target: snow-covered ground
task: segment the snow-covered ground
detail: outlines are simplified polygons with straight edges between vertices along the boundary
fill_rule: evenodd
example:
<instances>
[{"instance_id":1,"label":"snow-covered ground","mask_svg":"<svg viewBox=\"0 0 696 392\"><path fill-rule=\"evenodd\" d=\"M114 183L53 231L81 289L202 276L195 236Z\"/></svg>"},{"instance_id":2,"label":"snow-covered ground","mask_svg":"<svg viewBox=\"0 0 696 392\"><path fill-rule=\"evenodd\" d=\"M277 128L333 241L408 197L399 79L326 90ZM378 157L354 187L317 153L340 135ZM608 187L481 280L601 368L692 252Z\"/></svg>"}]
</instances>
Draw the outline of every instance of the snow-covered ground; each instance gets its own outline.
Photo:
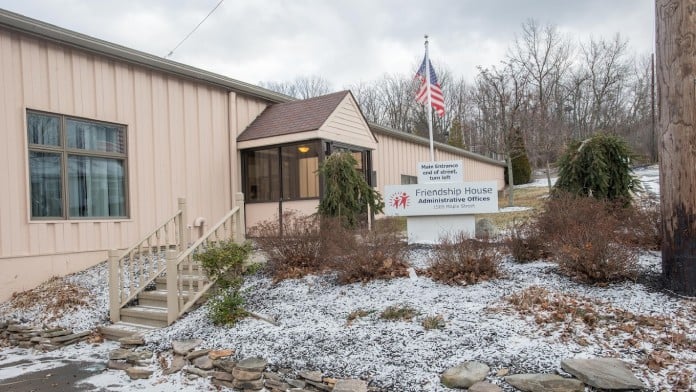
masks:
<instances>
[{"instance_id":1,"label":"snow-covered ground","mask_svg":"<svg viewBox=\"0 0 696 392\"><path fill-rule=\"evenodd\" d=\"M495 372L506 367L512 373L532 372L561 373L560 360L573 357L617 357L628 362L636 375L652 390L676 390L672 383L679 372L696 373L696 354L693 343L696 339L696 305L694 300L668 295L641 283L614 284L601 287L578 284L556 273L555 265L547 262L520 264L507 260L501 264L505 275L500 279L462 287L439 284L427 278L401 278L364 284L338 285L332 275L312 276L273 284L268 278L258 275L248 278L243 286L248 310L277 319L278 326L252 318L244 320L232 327L216 327L207 319L205 307L199 308L169 327L150 333L145 337L149 347L161 352L168 349L172 339L201 338L209 348L234 348L237 357L260 356L266 358L272 367L300 370L318 370L331 377L360 377L385 390L396 391L447 391L438 381L443 370L467 360L477 360L487 363L492 370L489 380L511 390ZM602 320L610 320L618 314L624 318L613 323L602 321L593 326L567 320L537 324L534 314L522 314L507 299L531 287L544 288L550 295L592 308ZM68 279L89 289L94 306L84 307L52 320L53 324L69 326L76 330L89 329L106 322L107 294L105 265L100 265ZM123 372L107 371L85 381L98 387L124 391L134 388L162 391L200 391L202 381L192 381L182 375L163 376L159 370L150 379L131 384ZM11 378L19 371L51 366L55 362L41 360L44 354L15 348L0 350L0 380ZM82 343L61 350L57 356L92 361L105 358L113 343L96 345ZM31 309L17 310L7 303L0 305L0 320L15 316L39 325L49 319L40 304ZM392 305L405 305L417 310L418 314L412 321L385 321L378 316L381 311ZM661 266L660 254L647 252L641 256L640 263L646 282L659 275ZM409 258L416 267L425 265L430 255L428 247L413 248ZM637 171L648 189L656 190L657 167ZM644 318L657 326L639 326L639 333L619 331L632 318ZM446 321L443 329L426 330L421 323L424 318L439 315ZM357 310L369 311L369 315L348 323L348 315ZM23 358L33 362L2 368ZM664 358L664 351L669 356L655 367L655 358ZM687 343L672 341L683 333Z\"/></svg>"}]
</instances>

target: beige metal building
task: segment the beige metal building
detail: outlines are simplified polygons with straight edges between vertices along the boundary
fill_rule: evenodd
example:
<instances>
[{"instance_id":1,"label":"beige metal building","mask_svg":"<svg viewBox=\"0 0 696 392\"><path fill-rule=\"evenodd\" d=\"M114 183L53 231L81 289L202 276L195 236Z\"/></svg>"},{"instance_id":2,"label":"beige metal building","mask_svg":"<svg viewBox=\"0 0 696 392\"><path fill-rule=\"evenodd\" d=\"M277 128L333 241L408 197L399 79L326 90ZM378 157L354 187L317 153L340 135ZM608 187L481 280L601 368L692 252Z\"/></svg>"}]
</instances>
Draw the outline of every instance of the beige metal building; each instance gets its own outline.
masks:
<instances>
[{"instance_id":1,"label":"beige metal building","mask_svg":"<svg viewBox=\"0 0 696 392\"><path fill-rule=\"evenodd\" d=\"M0 149L0 302L16 291L29 289L52 276L75 272L105 260L109 249L126 249L175 213L178 198L186 198L188 238L192 238L235 207L235 193L245 193L246 228L287 208L313 212L321 195L321 181L314 172L325 155L338 150L353 151L375 187L412 181L417 161L429 160L428 140L367 123L350 91L299 101L252 85L93 38L0 9L0 130L4 139ZM503 187L503 163L436 143L436 160L464 159L465 180L496 180Z\"/></svg>"}]
</instances>

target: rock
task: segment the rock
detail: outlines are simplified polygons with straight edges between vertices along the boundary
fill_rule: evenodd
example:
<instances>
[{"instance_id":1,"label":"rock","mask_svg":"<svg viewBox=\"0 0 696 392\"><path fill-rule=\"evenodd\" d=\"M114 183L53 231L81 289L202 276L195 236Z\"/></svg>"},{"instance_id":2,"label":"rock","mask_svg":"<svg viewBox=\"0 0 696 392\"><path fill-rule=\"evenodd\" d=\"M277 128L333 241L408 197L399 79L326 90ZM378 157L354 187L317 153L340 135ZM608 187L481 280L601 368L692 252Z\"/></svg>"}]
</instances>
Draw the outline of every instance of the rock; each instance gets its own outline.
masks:
<instances>
[{"instance_id":1,"label":"rock","mask_svg":"<svg viewBox=\"0 0 696 392\"><path fill-rule=\"evenodd\" d=\"M109 359L112 360L126 360L131 353L132 353L132 351L127 349L115 349L109 353Z\"/></svg>"},{"instance_id":2,"label":"rock","mask_svg":"<svg viewBox=\"0 0 696 392\"><path fill-rule=\"evenodd\" d=\"M168 375L181 371L186 364L186 361L184 357L180 355L175 355L168 369L166 369L163 373L163 374Z\"/></svg>"},{"instance_id":3,"label":"rock","mask_svg":"<svg viewBox=\"0 0 696 392\"><path fill-rule=\"evenodd\" d=\"M234 370L236 366L236 362L232 360L227 359L224 359L220 360L214 360L213 363L214 367L230 373Z\"/></svg>"},{"instance_id":4,"label":"rock","mask_svg":"<svg viewBox=\"0 0 696 392\"><path fill-rule=\"evenodd\" d=\"M124 361L118 360L109 360L107 363L107 367L108 369L119 370L125 370L131 367L132 367L132 365Z\"/></svg>"},{"instance_id":5,"label":"rock","mask_svg":"<svg viewBox=\"0 0 696 392\"><path fill-rule=\"evenodd\" d=\"M289 379L285 381L293 387L301 389L305 387L306 386L306 382L301 380Z\"/></svg>"},{"instance_id":6,"label":"rock","mask_svg":"<svg viewBox=\"0 0 696 392\"><path fill-rule=\"evenodd\" d=\"M284 378L280 375L276 373L272 372L264 372L263 375L265 379L268 379L283 382L284 380Z\"/></svg>"},{"instance_id":7,"label":"rock","mask_svg":"<svg viewBox=\"0 0 696 392\"><path fill-rule=\"evenodd\" d=\"M64 336L72 334L72 331L61 329L57 330L44 331L39 335L42 337L46 338L50 338Z\"/></svg>"},{"instance_id":8,"label":"rock","mask_svg":"<svg viewBox=\"0 0 696 392\"><path fill-rule=\"evenodd\" d=\"M149 351L145 350L145 351L134 352L130 352L127 357L125 361L132 363L138 363L141 361L146 361L152 358L153 354L151 351Z\"/></svg>"},{"instance_id":9,"label":"rock","mask_svg":"<svg viewBox=\"0 0 696 392\"><path fill-rule=\"evenodd\" d=\"M472 385L467 391L470 392L503 392L502 388L494 384L487 382L481 381Z\"/></svg>"},{"instance_id":10,"label":"rock","mask_svg":"<svg viewBox=\"0 0 696 392\"><path fill-rule=\"evenodd\" d=\"M576 377L584 383L596 388L609 390L644 389L645 387L641 381L636 378L629 368L626 363L620 360L611 358L598 358L594 359L568 359L561 361L561 368Z\"/></svg>"},{"instance_id":11,"label":"rock","mask_svg":"<svg viewBox=\"0 0 696 392\"><path fill-rule=\"evenodd\" d=\"M268 379L264 380L264 386L267 388L271 389L284 391L290 388L290 385L281 381L271 379Z\"/></svg>"},{"instance_id":12,"label":"rock","mask_svg":"<svg viewBox=\"0 0 696 392\"><path fill-rule=\"evenodd\" d=\"M229 373L227 372L215 371L211 373L211 377L215 379L227 381L233 381L234 377Z\"/></svg>"},{"instance_id":13,"label":"rock","mask_svg":"<svg viewBox=\"0 0 696 392\"><path fill-rule=\"evenodd\" d=\"M7 331L10 332L21 332L26 331L30 329L30 327L21 325L19 324L12 324L7 327Z\"/></svg>"},{"instance_id":14,"label":"rock","mask_svg":"<svg viewBox=\"0 0 696 392\"><path fill-rule=\"evenodd\" d=\"M447 370L441 375L441 383L450 388L468 388L475 383L479 381L483 381L487 375L490 369L487 365L480 362L472 361L468 361Z\"/></svg>"},{"instance_id":15,"label":"rock","mask_svg":"<svg viewBox=\"0 0 696 392\"><path fill-rule=\"evenodd\" d=\"M153 371L147 368L141 367L132 367L125 369L126 372L130 378L134 380L137 379L146 379L150 377L153 373Z\"/></svg>"},{"instance_id":16,"label":"rock","mask_svg":"<svg viewBox=\"0 0 696 392\"><path fill-rule=\"evenodd\" d=\"M584 384L580 380L565 378L557 375L549 374L516 374L504 378L504 380L513 386L523 391L538 392L585 392Z\"/></svg>"},{"instance_id":17,"label":"rock","mask_svg":"<svg viewBox=\"0 0 696 392\"><path fill-rule=\"evenodd\" d=\"M237 380L244 381L251 381L260 379L262 377L262 373L257 371L249 371L241 369L237 367L231 373L233 377Z\"/></svg>"},{"instance_id":18,"label":"rock","mask_svg":"<svg viewBox=\"0 0 696 392\"><path fill-rule=\"evenodd\" d=\"M476 238L490 238L495 237L498 233L496 226L492 222L492 221L487 218L483 218L476 221L475 228L475 234Z\"/></svg>"},{"instance_id":19,"label":"rock","mask_svg":"<svg viewBox=\"0 0 696 392\"><path fill-rule=\"evenodd\" d=\"M208 352L208 356L213 360L230 357L230 356L234 354L234 350L230 349L226 349L222 350L215 350Z\"/></svg>"},{"instance_id":20,"label":"rock","mask_svg":"<svg viewBox=\"0 0 696 392\"><path fill-rule=\"evenodd\" d=\"M317 371L300 371L298 374L300 377L306 380L317 382L322 382L323 378L323 374L321 372Z\"/></svg>"},{"instance_id":21,"label":"rock","mask_svg":"<svg viewBox=\"0 0 696 392\"><path fill-rule=\"evenodd\" d=\"M92 333L89 331L85 331L80 333L72 334L51 338L51 342L55 344L56 343L66 343L70 341L75 341L86 337L90 335Z\"/></svg>"},{"instance_id":22,"label":"rock","mask_svg":"<svg viewBox=\"0 0 696 392\"><path fill-rule=\"evenodd\" d=\"M357 379L338 379L332 391L335 392L367 392L367 386L368 388L367 382Z\"/></svg>"},{"instance_id":23,"label":"rock","mask_svg":"<svg viewBox=\"0 0 696 392\"><path fill-rule=\"evenodd\" d=\"M128 347L139 346L144 344L144 338L141 336L136 334L136 335L129 336L121 338L118 340L122 347Z\"/></svg>"},{"instance_id":24,"label":"rock","mask_svg":"<svg viewBox=\"0 0 696 392\"><path fill-rule=\"evenodd\" d=\"M261 358L255 357L251 357L253 358L248 358L244 359L237 363L236 367L243 370L250 371L263 372L268 362Z\"/></svg>"},{"instance_id":25,"label":"rock","mask_svg":"<svg viewBox=\"0 0 696 392\"><path fill-rule=\"evenodd\" d=\"M181 355L185 356L196 347L202 343L202 340L198 339L190 339L192 340L174 341L172 343L172 347L175 354Z\"/></svg>"},{"instance_id":26,"label":"rock","mask_svg":"<svg viewBox=\"0 0 696 392\"><path fill-rule=\"evenodd\" d=\"M210 370L214 368L213 361L207 356L200 356L202 357L195 358L192 362L193 365L198 368L204 370Z\"/></svg>"},{"instance_id":27,"label":"rock","mask_svg":"<svg viewBox=\"0 0 696 392\"><path fill-rule=\"evenodd\" d=\"M186 359L190 361L191 361L202 356L206 355L211 351L208 349L200 349L202 350L197 350L193 351L186 355Z\"/></svg>"},{"instance_id":28,"label":"rock","mask_svg":"<svg viewBox=\"0 0 696 392\"><path fill-rule=\"evenodd\" d=\"M210 376L213 372L206 371L193 366L189 366L185 368L184 367L184 371L190 374L197 375L195 376L206 378Z\"/></svg>"},{"instance_id":29,"label":"rock","mask_svg":"<svg viewBox=\"0 0 696 392\"><path fill-rule=\"evenodd\" d=\"M211 384L215 385L216 386L227 387L225 388L233 389L235 388L233 382L214 378L211 380Z\"/></svg>"},{"instance_id":30,"label":"rock","mask_svg":"<svg viewBox=\"0 0 696 392\"><path fill-rule=\"evenodd\" d=\"M496 372L496 376L499 377L503 377L509 374L509 369L507 368L501 368Z\"/></svg>"},{"instance_id":31,"label":"rock","mask_svg":"<svg viewBox=\"0 0 696 392\"><path fill-rule=\"evenodd\" d=\"M33 347L34 345L34 344L28 341L20 341L17 346L20 348L29 349Z\"/></svg>"},{"instance_id":32,"label":"rock","mask_svg":"<svg viewBox=\"0 0 696 392\"><path fill-rule=\"evenodd\" d=\"M233 384L234 388L240 389L259 390L263 388L263 380L261 379L249 381L243 381L234 379Z\"/></svg>"},{"instance_id":33,"label":"rock","mask_svg":"<svg viewBox=\"0 0 696 392\"><path fill-rule=\"evenodd\" d=\"M320 382L310 381L308 379L307 384L308 384L321 391L327 392L331 392L332 391L332 387L328 385L324 384Z\"/></svg>"}]
</instances>

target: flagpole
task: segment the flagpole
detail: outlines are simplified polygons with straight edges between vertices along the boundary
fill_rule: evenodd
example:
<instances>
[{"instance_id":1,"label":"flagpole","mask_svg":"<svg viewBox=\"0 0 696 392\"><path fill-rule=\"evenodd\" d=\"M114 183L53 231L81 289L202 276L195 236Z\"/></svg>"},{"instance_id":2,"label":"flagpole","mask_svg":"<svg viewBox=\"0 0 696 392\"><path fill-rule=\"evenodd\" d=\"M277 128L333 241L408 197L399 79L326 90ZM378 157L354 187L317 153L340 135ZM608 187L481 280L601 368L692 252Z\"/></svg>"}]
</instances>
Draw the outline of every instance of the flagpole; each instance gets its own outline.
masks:
<instances>
[{"instance_id":1,"label":"flagpole","mask_svg":"<svg viewBox=\"0 0 696 392\"><path fill-rule=\"evenodd\" d=\"M434 156L433 136L432 123L432 99L431 94L430 65L428 49L428 36L427 34L424 36L425 40L425 73L426 77L427 99L427 119L429 135L430 151L430 161L435 161Z\"/></svg>"}]
</instances>

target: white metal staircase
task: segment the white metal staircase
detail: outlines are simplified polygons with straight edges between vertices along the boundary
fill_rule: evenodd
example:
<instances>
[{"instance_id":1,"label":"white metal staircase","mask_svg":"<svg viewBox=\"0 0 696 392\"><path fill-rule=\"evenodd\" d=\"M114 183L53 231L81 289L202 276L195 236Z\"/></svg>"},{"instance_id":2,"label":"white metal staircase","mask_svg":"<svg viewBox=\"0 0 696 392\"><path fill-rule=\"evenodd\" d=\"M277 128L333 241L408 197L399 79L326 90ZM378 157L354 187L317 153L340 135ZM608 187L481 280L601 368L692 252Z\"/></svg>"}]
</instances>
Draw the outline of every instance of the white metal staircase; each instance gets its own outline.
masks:
<instances>
[{"instance_id":1,"label":"white metal staircase","mask_svg":"<svg viewBox=\"0 0 696 392\"><path fill-rule=\"evenodd\" d=\"M135 245L124 251L113 250L109 252L109 284L110 318L113 324L100 329L106 339L114 339L170 325L200 301L214 283L209 280L204 271L194 259L194 254L217 242L233 240L238 243L244 242L244 213L243 194L237 193L235 197L235 207L194 243L187 247L186 226L187 219L185 199L179 199L178 211L164 223L147 235Z\"/></svg>"}]
</instances>

